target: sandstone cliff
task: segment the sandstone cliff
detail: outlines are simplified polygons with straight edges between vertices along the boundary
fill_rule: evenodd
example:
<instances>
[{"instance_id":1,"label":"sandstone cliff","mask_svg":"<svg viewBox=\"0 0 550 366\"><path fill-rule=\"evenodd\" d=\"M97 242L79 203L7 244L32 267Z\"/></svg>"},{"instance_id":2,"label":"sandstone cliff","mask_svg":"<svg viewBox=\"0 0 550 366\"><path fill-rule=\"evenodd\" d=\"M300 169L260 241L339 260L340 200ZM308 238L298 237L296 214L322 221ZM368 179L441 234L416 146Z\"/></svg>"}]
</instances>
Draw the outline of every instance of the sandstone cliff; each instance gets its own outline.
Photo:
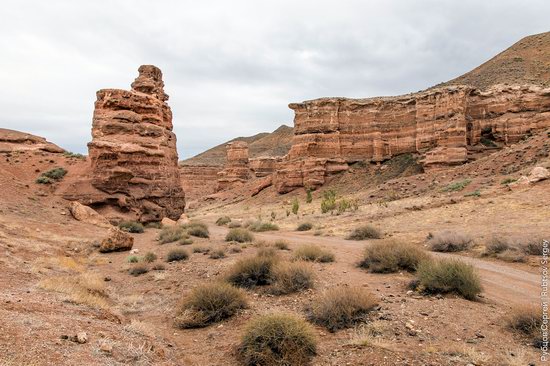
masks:
<instances>
[{"instance_id":1,"label":"sandstone cliff","mask_svg":"<svg viewBox=\"0 0 550 366\"><path fill-rule=\"evenodd\" d=\"M227 144L227 163L222 171L218 173L218 184L217 191L229 189L241 185L250 178L249 153L248 144L243 141L235 141Z\"/></svg>"},{"instance_id":2,"label":"sandstone cliff","mask_svg":"<svg viewBox=\"0 0 550 366\"><path fill-rule=\"evenodd\" d=\"M65 150L41 137L26 133L13 130L0 128L0 152L4 153L8 153L20 151L41 151L55 153L63 153Z\"/></svg>"}]
</instances>

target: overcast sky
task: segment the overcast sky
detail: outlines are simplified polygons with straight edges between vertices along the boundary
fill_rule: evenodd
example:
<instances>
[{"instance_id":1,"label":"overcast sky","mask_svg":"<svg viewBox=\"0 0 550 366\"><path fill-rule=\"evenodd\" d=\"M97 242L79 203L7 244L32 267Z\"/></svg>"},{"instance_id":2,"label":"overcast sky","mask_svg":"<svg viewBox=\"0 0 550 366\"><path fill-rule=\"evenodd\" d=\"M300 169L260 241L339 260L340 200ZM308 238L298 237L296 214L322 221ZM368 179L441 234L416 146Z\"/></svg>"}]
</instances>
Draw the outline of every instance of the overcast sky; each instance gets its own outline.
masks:
<instances>
[{"instance_id":1,"label":"overcast sky","mask_svg":"<svg viewBox=\"0 0 550 366\"><path fill-rule=\"evenodd\" d=\"M71 151L87 153L86 143L91 139L91 122L96 90L103 88L129 88L140 64L154 64L161 68L172 108L180 158L186 158L232 138L275 129L282 123L292 125L293 114L287 103L327 96L365 97L401 94L420 90L467 72L526 35L549 31L550 2L546 0L451 1L429 0L420 1L298 0L142 1L138 0L50 1L1 0L0 7L0 126L40 135Z\"/></svg>"}]
</instances>

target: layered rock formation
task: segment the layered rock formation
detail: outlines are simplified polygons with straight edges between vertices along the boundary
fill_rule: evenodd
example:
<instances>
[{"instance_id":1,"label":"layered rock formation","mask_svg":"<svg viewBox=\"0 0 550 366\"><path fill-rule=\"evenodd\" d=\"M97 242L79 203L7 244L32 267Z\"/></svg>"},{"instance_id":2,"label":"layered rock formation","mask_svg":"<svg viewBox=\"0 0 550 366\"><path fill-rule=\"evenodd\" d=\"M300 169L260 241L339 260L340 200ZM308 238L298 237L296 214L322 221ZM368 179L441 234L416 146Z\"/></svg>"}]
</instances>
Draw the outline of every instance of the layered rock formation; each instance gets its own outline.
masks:
<instances>
[{"instance_id":1,"label":"layered rock formation","mask_svg":"<svg viewBox=\"0 0 550 366\"><path fill-rule=\"evenodd\" d=\"M88 145L91 168L90 183L96 190L93 194L71 197L91 206L100 212L105 211L111 218L119 215L132 218L143 222L160 221L164 216L177 220L183 212L185 205L184 192L181 186L175 135L172 131L172 113L166 101L168 97L163 90L164 85L160 69L151 65L144 65L139 68L139 75L132 84L132 90L106 89L98 91L93 118L92 135L93 139Z\"/></svg>"},{"instance_id":2,"label":"layered rock formation","mask_svg":"<svg viewBox=\"0 0 550 366\"><path fill-rule=\"evenodd\" d=\"M289 153L276 167L275 184L281 194L299 187L315 188L323 184L330 175L347 169L349 163L364 161L379 163L402 153L419 153L424 157L423 164L426 169L461 164L467 161L470 148L481 143L498 147L516 142L528 133L550 126L550 90L534 86L500 86L483 91L468 86L448 87L403 96L365 99L325 98L288 105L295 113L295 123L293 143Z\"/></svg>"},{"instance_id":3,"label":"layered rock formation","mask_svg":"<svg viewBox=\"0 0 550 366\"><path fill-rule=\"evenodd\" d=\"M235 141L227 144L227 163L222 171L218 173L218 184L217 191L230 189L243 184L250 178L249 155L248 144L243 141Z\"/></svg>"},{"instance_id":4,"label":"layered rock formation","mask_svg":"<svg viewBox=\"0 0 550 366\"><path fill-rule=\"evenodd\" d=\"M50 142L49 142L44 138L26 133L8 129L0 128L0 153L10 153L20 151L40 151L54 153L63 153L65 150Z\"/></svg>"},{"instance_id":5,"label":"layered rock formation","mask_svg":"<svg viewBox=\"0 0 550 366\"><path fill-rule=\"evenodd\" d=\"M222 166L212 165L187 165L184 163L180 163L180 171L181 181L186 197L187 201L193 201L209 195L215 193L217 188L218 174L223 168Z\"/></svg>"}]
</instances>

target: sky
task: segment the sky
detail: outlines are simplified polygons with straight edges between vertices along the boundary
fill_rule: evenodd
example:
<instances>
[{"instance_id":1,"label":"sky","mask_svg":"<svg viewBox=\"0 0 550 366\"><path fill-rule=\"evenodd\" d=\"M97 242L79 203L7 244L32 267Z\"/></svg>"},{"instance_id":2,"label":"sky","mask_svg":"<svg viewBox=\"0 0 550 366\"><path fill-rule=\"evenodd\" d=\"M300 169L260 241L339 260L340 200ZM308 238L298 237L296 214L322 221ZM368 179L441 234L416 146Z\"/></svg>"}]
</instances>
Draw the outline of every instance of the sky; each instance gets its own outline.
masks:
<instances>
[{"instance_id":1,"label":"sky","mask_svg":"<svg viewBox=\"0 0 550 366\"><path fill-rule=\"evenodd\" d=\"M483 1L407 0L331 0L234 0L230 1L108 0L83 1L1 0L0 9L0 127L18 130L42 136L70 151L87 154L86 144L91 140L91 124L96 91L103 88L129 89L141 64L154 64L162 69L177 138L180 159L187 158L233 138L273 130L282 124L293 125L293 115L288 103L329 96L366 97L401 94L418 91L458 76L472 69L527 35L549 31L550 1L487 0Z\"/></svg>"}]
</instances>

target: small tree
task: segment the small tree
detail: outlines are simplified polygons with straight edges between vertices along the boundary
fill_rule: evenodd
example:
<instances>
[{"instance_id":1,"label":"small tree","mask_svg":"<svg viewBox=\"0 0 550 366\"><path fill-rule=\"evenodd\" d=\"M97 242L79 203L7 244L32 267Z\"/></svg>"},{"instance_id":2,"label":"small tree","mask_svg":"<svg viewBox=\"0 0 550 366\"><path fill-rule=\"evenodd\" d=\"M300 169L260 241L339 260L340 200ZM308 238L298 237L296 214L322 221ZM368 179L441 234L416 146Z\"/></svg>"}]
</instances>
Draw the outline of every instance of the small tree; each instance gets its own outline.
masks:
<instances>
[{"instance_id":1,"label":"small tree","mask_svg":"<svg viewBox=\"0 0 550 366\"><path fill-rule=\"evenodd\" d=\"M298 214L299 208L299 203L297 198L294 198L294 199L292 203L292 214L293 212L296 216Z\"/></svg>"},{"instance_id":2,"label":"small tree","mask_svg":"<svg viewBox=\"0 0 550 366\"><path fill-rule=\"evenodd\" d=\"M311 203L313 199L311 189L307 189L306 194L306 203Z\"/></svg>"}]
</instances>

